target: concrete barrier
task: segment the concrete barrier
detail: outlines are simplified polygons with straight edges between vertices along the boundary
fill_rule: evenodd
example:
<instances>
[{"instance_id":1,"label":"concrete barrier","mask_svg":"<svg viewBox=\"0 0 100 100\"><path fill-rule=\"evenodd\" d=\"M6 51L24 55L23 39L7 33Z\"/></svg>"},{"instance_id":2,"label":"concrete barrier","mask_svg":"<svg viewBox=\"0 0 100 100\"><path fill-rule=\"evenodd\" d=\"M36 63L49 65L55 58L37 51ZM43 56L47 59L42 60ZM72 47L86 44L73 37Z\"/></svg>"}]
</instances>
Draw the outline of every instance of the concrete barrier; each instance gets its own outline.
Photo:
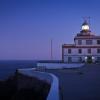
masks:
<instances>
[{"instance_id":1,"label":"concrete barrier","mask_svg":"<svg viewBox=\"0 0 100 100\"><path fill-rule=\"evenodd\" d=\"M18 73L20 73L24 75L26 75L32 77L33 76L38 78L42 80L45 80L51 84L51 87L48 95L47 100L59 100L59 96L60 98L59 93L59 82L58 78L54 75L53 74L44 72L36 71L34 69L30 68L28 69L18 69Z\"/></svg>"},{"instance_id":2,"label":"concrete barrier","mask_svg":"<svg viewBox=\"0 0 100 100\"><path fill-rule=\"evenodd\" d=\"M37 67L39 68L40 66L40 68L44 66L45 69L57 69L70 68L76 68L81 67L85 64L81 63L74 63L70 64L62 63L37 63Z\"/></svg>"}]
</instances>

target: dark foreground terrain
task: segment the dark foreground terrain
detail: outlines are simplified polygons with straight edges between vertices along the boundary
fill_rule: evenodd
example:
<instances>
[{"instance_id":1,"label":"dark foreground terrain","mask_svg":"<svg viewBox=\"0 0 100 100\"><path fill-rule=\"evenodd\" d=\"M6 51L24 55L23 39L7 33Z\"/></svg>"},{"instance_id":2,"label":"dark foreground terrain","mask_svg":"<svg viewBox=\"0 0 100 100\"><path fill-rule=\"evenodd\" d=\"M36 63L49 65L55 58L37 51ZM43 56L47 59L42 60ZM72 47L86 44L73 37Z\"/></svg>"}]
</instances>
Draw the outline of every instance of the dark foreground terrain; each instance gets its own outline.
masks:
<instances>
[{"instance_id":1,"label":"dark foreground terrain","mask_svg":"<svg viewBox=\"0 0 100 100\"><path fill-rule=\"evenodd\" d=\"M33 87L32 88L28 88L28 84L26 88L18 89L18 83L16 75L12 76L14 77L11 77L4 81L0 81L0 100L46 100L50 87L50 85L46 82L33 77L32 76L32 81L34 81Z\"/></svg>"}]
</instances>

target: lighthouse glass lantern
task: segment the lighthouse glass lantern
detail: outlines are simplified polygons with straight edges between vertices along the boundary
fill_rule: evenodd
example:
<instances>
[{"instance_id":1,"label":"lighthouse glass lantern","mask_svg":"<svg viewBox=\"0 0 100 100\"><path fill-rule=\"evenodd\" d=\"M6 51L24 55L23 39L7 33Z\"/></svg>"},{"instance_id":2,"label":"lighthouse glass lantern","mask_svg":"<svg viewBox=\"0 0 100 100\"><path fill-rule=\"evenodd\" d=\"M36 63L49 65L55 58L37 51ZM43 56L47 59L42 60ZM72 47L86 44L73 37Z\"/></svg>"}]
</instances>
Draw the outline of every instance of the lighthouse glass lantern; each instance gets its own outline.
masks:
<instances>
[{"instance_id":1,"label":"lighthouse glass lantern","mask_svg":"<svg viewBox=\"0 0 100 100\"><path fill-rule=\"evenodd\" d=\"M87 22L85 21L82 25L82 30L86 31L89 30L89 26Z\"/></svg>"}]
</instances>

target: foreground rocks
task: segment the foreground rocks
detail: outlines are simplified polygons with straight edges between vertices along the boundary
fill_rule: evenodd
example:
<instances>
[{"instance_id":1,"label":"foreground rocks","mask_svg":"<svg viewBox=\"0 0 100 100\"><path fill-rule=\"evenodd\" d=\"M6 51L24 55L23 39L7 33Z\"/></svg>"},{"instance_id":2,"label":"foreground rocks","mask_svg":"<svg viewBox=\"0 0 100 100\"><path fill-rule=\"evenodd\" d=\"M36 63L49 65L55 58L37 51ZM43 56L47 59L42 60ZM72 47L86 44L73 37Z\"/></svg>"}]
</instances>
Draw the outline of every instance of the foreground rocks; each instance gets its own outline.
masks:
<instances>
[{"instance_id":1,"label":"foreground rocks","mask_svg":"<svg viewBox=\"0 0 100 100\"><path fill-rule=\"evenodd\" d=\"M37 79L38 78L33 77L29 77L19 74L16 75L15 73L15 75L11 77L4 81L0 81L0 100L7 100L5 99L10 100L46 100L47 97L49 92L50 86L50 84L45 81ZM20 83L19 81L20 78ZM19 87L20 85L20 89Z\"/></svg>"}]
</instances>

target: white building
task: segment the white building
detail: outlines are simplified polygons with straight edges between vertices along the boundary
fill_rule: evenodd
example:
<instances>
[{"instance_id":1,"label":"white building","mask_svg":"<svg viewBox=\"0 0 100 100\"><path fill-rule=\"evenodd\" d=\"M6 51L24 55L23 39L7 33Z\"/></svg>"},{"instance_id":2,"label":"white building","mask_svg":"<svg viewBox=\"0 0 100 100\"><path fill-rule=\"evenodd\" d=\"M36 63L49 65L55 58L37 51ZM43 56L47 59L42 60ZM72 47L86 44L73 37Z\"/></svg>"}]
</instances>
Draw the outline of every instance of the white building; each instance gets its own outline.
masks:
<instances>
[{"instance_id":1,"label":"white building","mask_svg":"<svg viewBox=\"0 0 100 100\"><path fill-rule=\"evenodd\" d=\"M63 44L62 47L62 58L63 62L83 62L92 60L90 61L94 62L96 61L99 62L100 60L100 36L97 36L90 31L89 24L88 25L87 21L84 21L83 25L82 23L82 28L80 32L80 33L77 34L74 38L74 44Z\"/></svg>"}]
</instances>

